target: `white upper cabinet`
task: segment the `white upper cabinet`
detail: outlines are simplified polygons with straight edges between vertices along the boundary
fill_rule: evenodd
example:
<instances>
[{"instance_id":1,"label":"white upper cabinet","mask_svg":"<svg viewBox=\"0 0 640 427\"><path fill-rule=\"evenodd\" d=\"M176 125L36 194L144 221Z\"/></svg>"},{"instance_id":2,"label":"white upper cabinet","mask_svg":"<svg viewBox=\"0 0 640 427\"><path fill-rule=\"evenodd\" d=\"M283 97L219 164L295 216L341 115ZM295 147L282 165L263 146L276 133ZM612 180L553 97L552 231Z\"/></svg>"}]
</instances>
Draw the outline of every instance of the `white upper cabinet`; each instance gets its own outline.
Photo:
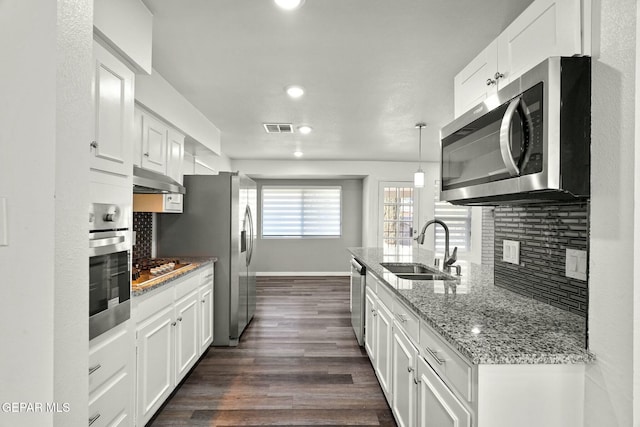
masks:
<instances>
[{"instance_id":1,"label":"white upper cabinet","mask_svg":"<svg viewBox=\"0 0 640 427\"><path fill-rule=\"evenodd\" d=\"M130 176L132 171L131 154L131 139L133 126L134 108L134 73L114 56L99 44L94 41L94 61L93 94L95 117L94 139L91 143L90 169L125 176Z\"/></svg>"},{"instance_id":2,"label":"white upper cabinet","mask_svg":"<svg viewBox=\"0 0 640 427\"><path fill-rule=\"evenodd\" d=\"M168 154L167 159L167 175L182 185L183 182L183 170L184 148L184 135L173 129L169 129L168 132L167 150Z\"/></svg>"},{"instance_id":3,"label":"white upper cabinet","mask_svg":"<svg viewBox=\"0 0 640 427\"><path fill-rule=\"evenodd\" d=\"M516 79L534 66L551 56L570 56L583 54L581 0L536 0L520 15L488 46L462 70L454 77L454 115L458 117L510 82Z\"/></svg>"},{"instance_id":4,"label":"white upper cabinet","mask_svg":"<svg viewBox=\"0 0 640 427\"><path fill-rule=\"evenodd\" d=\"M142 113L142 148L141 167L160 173L166 174L167 155L167 138L168 128L165 124L148 114Z\"/></svg>"}]
</instances>

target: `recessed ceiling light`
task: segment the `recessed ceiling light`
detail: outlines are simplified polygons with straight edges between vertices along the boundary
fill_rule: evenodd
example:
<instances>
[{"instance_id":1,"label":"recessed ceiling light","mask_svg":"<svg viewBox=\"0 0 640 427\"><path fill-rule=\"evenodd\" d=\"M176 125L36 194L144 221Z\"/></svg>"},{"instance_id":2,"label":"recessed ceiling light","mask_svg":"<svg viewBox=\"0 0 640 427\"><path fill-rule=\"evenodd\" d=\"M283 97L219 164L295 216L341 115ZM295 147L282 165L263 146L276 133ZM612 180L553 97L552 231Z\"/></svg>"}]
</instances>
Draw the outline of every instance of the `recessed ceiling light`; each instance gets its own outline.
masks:
<instances>
[{"instance_id":1,"label":"recessed ceiling light","mask_svg":"<svg viewBox=\"0 0 640 427\"><path fill-rule=\"evenodd\" d=\"M296 9L300 7L304 4L304 0L274 0L277 6L278 6L283 9L288 10L292 10Z\"/></svg>"},{"instance_id":2,"label":"recessed ceiling light","mask_svg":"<svg viewBox=\"0 0 640 427\"><path fill-rule=\"evenodd\" d=\"M296 151L293 153L295 157L299 158L303 156L303 152L299 151Z\"/></svg>"},{"instance_id":3,"label":"recessed ceiling light","mask_svg":"<svg viewBox=\"0 0 640 427\"><path fill-rule=\"evenodd\" d=\"M298 131L302 134L309 134L312 130L313 129L309 126L307 125L303 125L298 127Z\"/></svg>"},{"instance_id":4,"label":"recessed ceiling light","mask_svg":"<svg viewBox=\"0 0 640 427\"><path fill-rule=\"evenodd\" d=\"M304 90L302 87L293 85L291 86L287 86L285 89L286 93L292 98L298 98L304 95Z\"/></svg>"}]
</instances>

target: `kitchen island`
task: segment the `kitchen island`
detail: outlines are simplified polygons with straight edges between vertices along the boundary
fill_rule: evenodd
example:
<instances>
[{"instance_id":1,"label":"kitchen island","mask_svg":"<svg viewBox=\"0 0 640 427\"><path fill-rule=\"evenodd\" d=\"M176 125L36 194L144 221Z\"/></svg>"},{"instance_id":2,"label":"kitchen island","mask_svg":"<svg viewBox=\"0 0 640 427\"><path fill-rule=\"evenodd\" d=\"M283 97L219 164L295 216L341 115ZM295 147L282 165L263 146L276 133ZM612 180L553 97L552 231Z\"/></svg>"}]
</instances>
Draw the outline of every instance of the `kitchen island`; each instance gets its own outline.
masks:
<instances>
[{"instance_id":1,"label":"kitchen island","mask_svg":"<svg viewBox=\"0 0 640 427\"><path fill-rule=\"evenodd\" d=\"M399 425L496 427L503 426L583 426L585 365L595 360L595 356L586 349L586 319L577 315L493 285L492 270L460 260L461 276L455 276L455 270L444 280L409 280L399 278L381 264L388 263L416 263L431 267L434 263L434 253L416 246L405 251L391 252L378 248L349 248L349 252L367 269L365 303L365 347L380 383Z\"/></svg>"}]
</instances>

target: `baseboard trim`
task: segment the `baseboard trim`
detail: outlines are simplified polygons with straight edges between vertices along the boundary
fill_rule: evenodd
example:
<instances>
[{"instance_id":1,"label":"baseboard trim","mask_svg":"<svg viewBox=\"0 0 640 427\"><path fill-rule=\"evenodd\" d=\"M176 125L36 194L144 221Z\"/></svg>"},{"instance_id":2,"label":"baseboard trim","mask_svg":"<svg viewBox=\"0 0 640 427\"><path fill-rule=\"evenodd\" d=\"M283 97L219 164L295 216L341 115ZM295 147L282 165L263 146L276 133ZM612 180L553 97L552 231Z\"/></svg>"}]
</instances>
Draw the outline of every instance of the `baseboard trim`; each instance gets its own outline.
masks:
<instances>
[{"instance_id":1,"label":"baseboard trim","mask_svg":"<svg viewBox=\"0 0 640 427\"><path fill-rule=\"evenodd\" d=\"M351 272L256 272L256 276L350 276Z\"/></svg>"}]
</instances>

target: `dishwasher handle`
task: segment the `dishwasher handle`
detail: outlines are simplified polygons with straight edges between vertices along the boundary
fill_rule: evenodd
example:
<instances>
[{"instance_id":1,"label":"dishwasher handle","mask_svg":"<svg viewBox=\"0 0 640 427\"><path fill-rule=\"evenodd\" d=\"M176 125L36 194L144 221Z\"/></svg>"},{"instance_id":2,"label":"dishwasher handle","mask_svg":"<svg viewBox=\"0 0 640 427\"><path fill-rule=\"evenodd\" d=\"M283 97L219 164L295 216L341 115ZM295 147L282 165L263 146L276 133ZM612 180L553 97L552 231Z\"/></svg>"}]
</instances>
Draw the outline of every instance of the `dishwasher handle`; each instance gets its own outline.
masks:
<instances>
[{"instance_id":1,"label":"dishwasher handle","mask_svg":"<svg viewBox=\"0 0 640 427\"><path fill-rule=\"evenodd\" d=\"M360 264L355 258L352 258L351 261L352 270L353 270L357 271L360 275L364 275L366 274L366 270L364 266L365 265Z\"/></svg>"}]
</instances>

